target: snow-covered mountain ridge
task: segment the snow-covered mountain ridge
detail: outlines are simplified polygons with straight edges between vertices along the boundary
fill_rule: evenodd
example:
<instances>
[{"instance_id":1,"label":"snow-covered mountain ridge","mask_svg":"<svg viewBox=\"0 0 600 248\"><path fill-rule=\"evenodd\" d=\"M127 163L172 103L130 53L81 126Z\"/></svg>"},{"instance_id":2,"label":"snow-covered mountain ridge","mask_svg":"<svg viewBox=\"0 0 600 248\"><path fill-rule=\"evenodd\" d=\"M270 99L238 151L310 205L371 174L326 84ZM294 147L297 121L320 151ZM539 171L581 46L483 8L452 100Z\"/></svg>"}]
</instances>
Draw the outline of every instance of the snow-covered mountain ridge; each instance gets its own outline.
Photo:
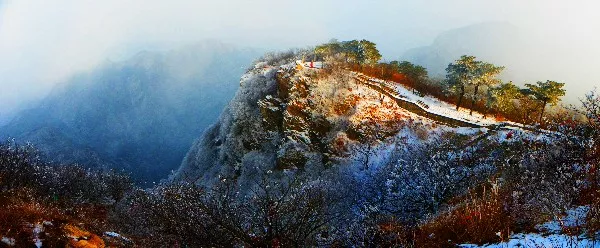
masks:
<instances>
[{"instance_id":1,"label":"snow-covered mountain ridge","mask_svg":"<svg viewBox=\"0 0 600 248\"><path fill-rule=\"evenodd\" d=\"M545 223L552 217L560 218L563 209L576 207L577 194L571 184L581 182L582 171L573 165L571 158L578 156L579 143L576 136L562 135L515 123L501 121L475 112L471 115L435 98L415 94L403 86L349 70L345 64L326 64L324 69L307 68L296 64L297 57L291 56L286 59L266 59L258 62L242 76L238 92L222 113L218 122L205 131L189 151L179 170L170 177L173 185L192 183L208 190L233 185L237 200L251 199L265 190L264 185L286 185L290 178L305 183L299 185L317 185L323 189L335 189L336 194L324 196L330 200L343 195L338 206L331 208L349 218L335 223L342 230L355 228L361 238L370 236L361 227L377 223L380 232L390 234L392 242L415 242L424 247L446 247L462 244L498 243L531 231L533 226ZM456 230L469 231L464 235L454 235Z\"/></svg>"},{"instance_id":2,"label":"snow-covered mountain ridge","mask_svg":"<svg viewBox=\"0 0 600 248\"><path fill-rule=\"evenodd\" d=\"M449 132L469 136L473 141L485 138L503 140L523 133L535 140L537 135L525 129L529 128L516 123L502 122L490 117L484 118L479 112L470 117L467 111L457 111L449 104L431 97L421 97L400 85L341 68L325 70L300 66L291 60L279 65L258 61L241 79L239 91L223 112L218 122L208 129L189 151L179 170L171 177L175 181L195 182L204 185L212 185L216 180L232 179L244 182L251 180L250 175L256 176L263 172L274 170L300 170L318 174L332 167L343 165L377 166L387 162L399 144L419 144Z\"/></svg>"}]
</instances>

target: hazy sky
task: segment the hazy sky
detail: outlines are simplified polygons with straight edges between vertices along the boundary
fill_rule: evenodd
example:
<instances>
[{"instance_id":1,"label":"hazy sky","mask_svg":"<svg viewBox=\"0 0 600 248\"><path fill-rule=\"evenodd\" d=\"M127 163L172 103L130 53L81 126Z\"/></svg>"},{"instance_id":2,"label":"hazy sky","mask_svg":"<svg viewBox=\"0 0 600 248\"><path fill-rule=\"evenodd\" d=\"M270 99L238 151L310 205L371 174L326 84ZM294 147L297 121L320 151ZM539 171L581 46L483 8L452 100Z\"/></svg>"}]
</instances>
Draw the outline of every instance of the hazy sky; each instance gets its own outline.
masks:
<instances>
[{"instance_id":1,"label":"hazy sky","mask_svg":"<svg viewBox=\"0 0 600 248\"><path fill-rule=\"evenodd\" d=\"M344 39L365 38L376 42L386 59L395 59L408 49L429 44L440 32L476 23L491 21L507 21L518 27L549 37L561 49L571 49L581 57L589 67L598 69L581 76L582 80L568 87L592 88L592 84L600 85L600 80L595 80L600 64L596 60L600 55L600 17L597 13L600 5L597 1L521 0L416 0L412 1L388 0L357 1L347 0L303 0L297 1L275 0L230 0L226 1L184 0L71 0L36 1L22 0L0 0L0 121L13 109L31 100L38 99L49 91L53 85L74 72L89 69L102 61L123 59L142 49L167 49L204 39L215 39L235 44L272 50L313 45L333 38ZM544 60L561 60L548 55ZM562 75L568 75L571 71L561 71ZM559 66L553 70L562 70Z\"/></svg>"}]
</instances>

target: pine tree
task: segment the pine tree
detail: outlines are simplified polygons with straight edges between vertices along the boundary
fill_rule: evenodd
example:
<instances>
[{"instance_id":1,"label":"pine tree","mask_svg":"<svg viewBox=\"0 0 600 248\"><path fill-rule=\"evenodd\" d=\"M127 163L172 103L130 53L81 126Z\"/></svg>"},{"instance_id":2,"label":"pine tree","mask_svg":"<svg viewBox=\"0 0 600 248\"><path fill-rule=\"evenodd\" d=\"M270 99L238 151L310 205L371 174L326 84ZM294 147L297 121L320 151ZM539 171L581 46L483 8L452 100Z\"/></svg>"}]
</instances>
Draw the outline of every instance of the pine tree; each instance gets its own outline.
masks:
<instances>
[{"instance_id":1,"label":"pine tree","mask_svg":"<svg viewBox=\"0 0 600 248\"><path fill-rule=\"evenodd\" d=\"M377 63L382 57L380 53L376 48L376 44L370 41L364 39L359 41L358 40L344 41L340 42L334 39L328 43L320 45L315 48L315 53L320 56L324 57L328 56L332 56L338 54L343 54L346 59L346 62L351 62L359 64L364 64L373 65Z\"/></svg>"},{"instance_id":2,"label":"pine tree","mask_svg":"<svg viewBox=\"0 0 600 248\"><path fill-rule=\"evenodd\" d=\"M376 64L380 59L381 61L382 56L376 47L376 44L370 41L364 39L359 42L360 48L360 60L359 60L361 64L367 64L371 65Z\"/></svg>"},{"instance_id":3,"label":"pine tree","mask_svg":"<svg viewBox=\"0 0 600 248\"><path fill-rule=\"evenodd\" d=\"M490 63L484 62L479 62L475 73L476 78L472 82L474 86L474 93L472 94L470 115L472 115L478 95L480 86L482 86L490 88L502 82L496 78L500 72L505 68L500 66L496 66Z\"/></svg>"},{"instance_id":4,"label":"pine tree","mask_svg":"<svg viewBox=\"0 0 600 248\"><path fill-rule=\"evenodd\" d=\"M315 53L320 56L324 58L330 56L332 56L343 52L343 43L335 39L331 39L328 43L320 45L316 47L315 48Z\"/></svg>"},{"instance_id":5,"label":"pine tree","mask_svg":"<svg viewBox=\"0 0 600 248\"><path fill-rule=\"evenodd\" d=\"M395 70L403 74L407 79L409 83L413 88L413 90L419 85L423 83L427 80L428 76L428 72L424 67L417 65L410 63L412 62L404 61L400 62L396 61L391 61L390 66Z\"/></svg>"},{"instance_id":6,"label":"pine tree","mask_svg":"<svg viewBox=\"0 0 600 248\"><path fill-rule=\"evenodd\" d=\"M565 95L566 92L563 88L565 84L554 81L548 80L545 82L538 81L536 84L526 84L527 89L524 92L542 103L541 112L539 120L541 124L546 105L549 104L555 105L559 102L561 97Z\"/></svg>"},{"instance_id":7,"label":"pine tree","mask_svg":"<svg viewBox=\"0 0 600 248\"><path fill-rule=\"evenodd\" d=\"M496 87L490 88L490 95L493 106L499 111L503 113L509 113L514 110L515 106L513 100L521 98L521 89L517 86L511 81L510 82L501 84Z\"/></svg>"},{"instance_id":8,"label":"pine tree","mask_svg":"<svg viewBox=\"0 0 600 248\"><path fill-rule=\"evenodd\" d=\"M453 90L458 91L459 97L456 109L459 110L466 91L466 86L475 82L477 69L481 62L474 60L477 59L473 56L462 55L460 59L448 65L446 69L447 74L446 76L446 80L448 84Z\"/></svg>"}]
</instances>

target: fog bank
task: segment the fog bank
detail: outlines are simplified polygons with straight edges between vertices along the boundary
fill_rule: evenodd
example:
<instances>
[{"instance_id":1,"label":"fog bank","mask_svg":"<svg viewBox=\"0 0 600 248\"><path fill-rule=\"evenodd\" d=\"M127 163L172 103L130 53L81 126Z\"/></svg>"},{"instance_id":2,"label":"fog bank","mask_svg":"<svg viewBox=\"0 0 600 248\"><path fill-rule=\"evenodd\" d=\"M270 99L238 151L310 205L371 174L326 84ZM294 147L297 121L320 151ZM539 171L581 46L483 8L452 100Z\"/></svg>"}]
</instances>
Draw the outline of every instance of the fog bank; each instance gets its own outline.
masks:
<instances>
[{"instance_id":1,"label":"fog bank","mask_svg":"<svg viewBox=\"0 0 600 248\"><path fill-rule=\"evenodd\" d=\"M142 50L167 50L205 39L215 39L236 45L271 50L310 46L333 38L344 39L368 39L377 43L386 60L397 59L409 49L431 44L441 32L482 22L497 21L508 22L538 37L547 37L536 57L527 59L528 63L544 62L548 76L539 79L567 80L567 88L586 89L600 85L600 81L595 79L596 59L600 53L600 17L595 13L600 4L594 1L517 1L438 0L424 1L319 1L315 0L293 1L260 0L204 1L111 0L101 1L84 0L78 1L59 0L52 1L9 0L0 2L0 113L0 123L15 109L42 97L58 82L63 81L75 72L89 69L107 60L123 60ZM585 70L573 70L562 65L585 65ZM524 59L518 54L514 54L514 60ZM513 37L500 37L508 42Z\"/></svg>"}]
</instances>

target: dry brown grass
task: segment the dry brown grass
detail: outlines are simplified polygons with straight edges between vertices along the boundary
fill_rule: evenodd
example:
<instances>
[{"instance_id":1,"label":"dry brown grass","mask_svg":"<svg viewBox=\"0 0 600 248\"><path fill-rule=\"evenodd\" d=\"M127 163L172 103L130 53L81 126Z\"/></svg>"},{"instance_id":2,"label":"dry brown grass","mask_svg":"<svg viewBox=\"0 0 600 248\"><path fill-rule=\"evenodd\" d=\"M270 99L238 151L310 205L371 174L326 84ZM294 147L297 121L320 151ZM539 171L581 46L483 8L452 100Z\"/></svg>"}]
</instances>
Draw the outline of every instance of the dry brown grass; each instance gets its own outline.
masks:
<instances>
[{"instance_id":1,"label":"dry brown grass","mask_svg":"<svg viewBox=\"0 0 600 248\"><path fill-rule=\"evenodd\" d=\"M457 244L466 243L471 243L480 244L500 242L507 239L510 232L515 223L508 213L504 210L502 201L493 198L485 200L476 200L440 216L434 220L420 227L415 239L419 247L445 247Z\"/></svg>"},{"instance_id":2,"label":"dry brown grass","mask_svg":"<svg viewBox=\"0 0 600 248\"><path fill-rule=\"evenodd\" d=\"M390 221L381 223L378 227L379 235L385 237L393 237L389 242L396 244L404 244L413 247L455 247L459 244L477 244L496 243L506 241L512 232L530 231L532 227L521 226L510 211L509 191L496 189L490 190L490 184L485 184L471 190L466 196L458 197L450 201L451 207L417 226L412 228L404 226L397 222Z\"/></svg>"},{"instance_id":3,"label":"dry brown grass","mask_svg":"<svg viewBox=\"0 0 600 248\"><path fill-rule=\"evenodd\" d=\"M100 237L89 232L85 235L86 239L85 242L74 242L68 239L70 231L76 230L72 223L82 224L96 230L101 229L106 227L107 217L105 207L90 205L74 206L70 208L60 207L60 204L47 201L43 199L35 198L29 190L22 189L3 192L0 197L0 236L15 239L15 243L17 247L22 247L33 246L35 236L34 229L36 226L44 228L37 237L42 240L44 247L102 247L103 242ZM80 246L85 243L88 246Z\"/></svg>"},{"instance_id":4,"label":"dry brown grass","mask_svg":"<svg viewBox=\"0 0 600 248\"><path fill-rule=\"evenodd\" d=\"M83 230L80 228L70 224L66 224L63 228L65 235L69 238L68 247L79 248L105 248L105 243L99 236L87 231Z\"/></svg>"}]
</instances>

